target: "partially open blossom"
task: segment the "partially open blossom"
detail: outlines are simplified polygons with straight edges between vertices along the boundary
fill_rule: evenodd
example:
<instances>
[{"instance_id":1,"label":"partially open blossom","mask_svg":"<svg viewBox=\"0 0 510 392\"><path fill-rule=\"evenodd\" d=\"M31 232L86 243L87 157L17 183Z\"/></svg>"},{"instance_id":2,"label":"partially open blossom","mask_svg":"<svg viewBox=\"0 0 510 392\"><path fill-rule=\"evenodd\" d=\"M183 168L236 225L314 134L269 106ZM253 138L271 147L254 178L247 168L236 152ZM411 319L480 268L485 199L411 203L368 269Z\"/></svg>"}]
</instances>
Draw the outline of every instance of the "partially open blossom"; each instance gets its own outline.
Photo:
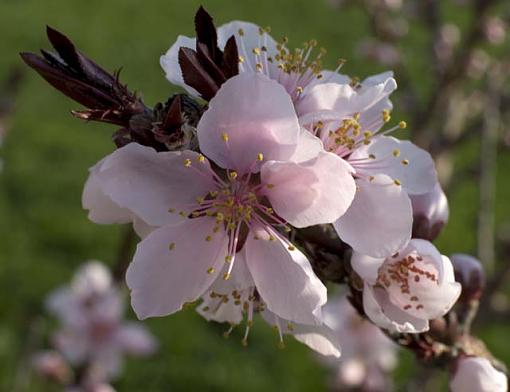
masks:
<instances>
[{"instance_id":1,"label":"partially open blossom","mask_svg":"<svg viewBox=\"0 0 510 392\"><path fill-rule=\"evenodd\" d=\"M462 286L462 292L459 301L469 302L475 300L479 300L485 287L486 281L484 269L479 260L472 256L465 254L454 254L450 256L454 269L456 279Z\"/></svg>"},{"instance_id":2,"label":"partially open blossom","mask_svg":"<svg viewBox=\"0 0 510 392\"><path fill-rule=\"evenodd\" d=\"M262 74L280 83L292 98L293 102L298 102L310 87L316 84L330 82L349 83L350 78L337 72L345 61L340 59L337 69L333 71L323 70L322 60L326 52L324 48L317 49L317 41L313 40L306 42L302 48L294 49L288 48L288 39L284 38L280 43L271 37L269 28L263 28L249 22L234 21L223 25L217 29L217 45L222 51L231 37L235 37L239 59L239 73L257 73ZM189 93L195 96L200 95L197 91L184 82L181 66L179 62L179 52L181 48L195 48L197 39L184 36L179 36L176 41L160 59L160 63L166 74L167 79L174 84L181 86Z\"/></svg>"},{"instance_id":3,"label":"partially open blossom","mask_svg":"<svg viewBox=\"0 0 510 392\"><path fill-rule=\"evenodd\" d=\"M237 257L236 266L230 279L226 281L219 277L202 297L203 301L197 310L205 319L223 323L229 323L230 327L225 336L229 335L234 329L245 321L244 332L242 340L243 345L248 345L248 337L253 324L254 315L258 313L263 317L265 321L275 329L279 346L283 348L285 335L291 335L317 352L323 355L336 357L340 356L339 340L335 337L333 332L327 325L320 325L316 326L297 323L281 317L267 309L266 305L256 290L255 284L246 264L246 252L242 251ZM308 273L312 275L312 271L303 263ZM298 263L305 260L297 259Z\"/></svg>"},{"instance_id":4,"label":"partially open blossom","mask_svg":"<svg viewBox=\"0 0 510 392\"><path fill-rule=\"evenodd\" d=\"M409 195L424 194L432 190L437 182L437 178L433 160L429 154L408 141L402 141L386 135L395 130L407 126L404 122L391 129L380 131L383 125L390 120L391 102L388 97L397 87L390 71L368 78L355 87L348 84L328 83L314 86L297 106L301 124L321 139L326 150L334 153L346 160L355 169L354 176L358 190L350 209L334 225L340 238L352 246L355 251L375 257L389 256L404 247L411 238L412 220L412 210Z\"/></svg>"},{"instance_id":5,"label":"partially open blossom","mask_svg":"<svg viewBox=\"0 0 510 392\"><path fill-rule=\"evenodd\" d=\"M324 308L324 316L325 322L334 332L335 337L342 343L342 355L339 360L327 361L337 372L334 386L340 390L346 387L354 388L358 387L364 390L377 391L388 390L390 382L388 375L397 365L397 346L377 327L359 315L349 302L345 296L336 296L328 299L328 303Z\"/></svg>"},{"instance_id":6,"label":"partially open blossom","mask_svg":"<svg viewBox=\"0 0 510 392\"><path fill-rule=\"evenodd\" d=\"M279 84L259 74L239 74L225 82L211 101L198 126L199 147L203 155L192 151L161 152L133 143L119 149L103 160L98 170L93 170L84 194L84 206L90 210L90 218L99 223L116 223L125 212L155 228L138 246L134 258L127 272L127 283L130 288L133 308L140 318L167 315L178 311L186 302L195 301L206 293L218 278L228 280L235 270L238 253L244 252L247 266L258 293L268 310L289 321L306 324L320 324L320 308L326 301L326 288L312 272L308 259L288 240L289 225L300 227L334 222L347 210L354 196L355 186L349 165L334 154L324 152L319 140L300 128L290 97Z\"/></svg>"},{"instance_id":7,"label":"partially open blossom","mask_svg":"<svg viewBox=\"0 0 510 392\"><path fill-rule=\"evenodd\" d=\"M432 241L437 237L448 220L449 214L449 208L447 199L438 181L431 192L423 194L415 195L411 195L411 201L413 209L413 238L420 238Z\"/></svg>"},{"instance_id":8,"label":"partially open blossom","mask_svg":"<svg viewBox=\"0 0 510 392\"><path fill-rule=\"evenodd\" d=\"M73 366L86 366L89 374L94 374L94 379L106 381L118 375L121 368L123 354L143 356L153 353L156 347L156 341L142 325L136 322L126 322L122 320L123 306L123 300L119 289L114 286L108 269L102 264L98 262L89 262L81 267L77 272L70 285L59 289L48 297L47 306L50 311L57 316L61 324L61 328L54 334L53 339L55 347Z\"/></svg>"},{"instance_id":9,"label":"partially open blossom","mask_svg":"<svg viewBox=\"0 0 510 392\"><path fill-rule=\"evenodd\" d=\"M508 388L508 381L506 376L503 372L496 370L486 358L478 357L471 357L461 356L455 365L455 369L450 379L449 385L452 392L507 392Z\"/></svg>"},{"instance_id":10,"label":"partially open blossom","mask_svg":"<svg viewBox=\"0 0 510 392\"><path fill-rule=\"evenodd\" d=\"M36 353L32 359L32 365L34 369L39 375L54 381L59 384L65 384L70 380L72 372L70 367L61 354L56 351L48 350Z\"/></svg>"},{"instance_id":11,"label":"partially open blossom","mask_svg":"<svg viewBox=\"0 0 510 392\"><path fill-rule=\"evenodd\" d=\"M385 258L374 258L357 253L352 254L351 265L364 281L363 298L364 309L368 317L379 326L391 331L416 333L428 330L430 320L437 318L446 314L455 303L461 293L461 285L455 281L453 267L450 261L446 256L442 256L430 242L418 239L412 239L406 247L392 256Z\"/></svg>"}]
</instances>

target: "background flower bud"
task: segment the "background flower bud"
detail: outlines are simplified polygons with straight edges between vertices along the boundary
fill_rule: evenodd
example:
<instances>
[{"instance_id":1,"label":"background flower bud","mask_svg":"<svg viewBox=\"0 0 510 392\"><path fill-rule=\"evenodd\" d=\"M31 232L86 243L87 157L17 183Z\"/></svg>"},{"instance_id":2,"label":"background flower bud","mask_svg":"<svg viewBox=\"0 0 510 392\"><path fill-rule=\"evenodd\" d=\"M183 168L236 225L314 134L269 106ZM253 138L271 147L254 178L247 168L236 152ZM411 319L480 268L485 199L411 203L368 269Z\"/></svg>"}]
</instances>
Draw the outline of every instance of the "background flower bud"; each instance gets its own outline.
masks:
<instances>
[{"instance_id":1,"label":"background flower bud","mask_svg":"<svg viewBox=\"0 0 510 392\"><path fill-rule=\"evenodd\" d=\"M438 182L431 192L419 195L411 195L411 199L413 211L413 238L419 238L433 241L439 234L444 225L447 223L449 215L449 210L447 198Z\"/></svg>"},{"instance_id":2,"label":"background flower bud","mask_svg":"<svg viewBox=\"0 0 510 392\"><path fill-rule=\"evenodd\" d=\"M463 254L453 254L450 258L453 264L456 280L462 284L462 292L459 301L467 302L477 300L481 297L485 284L485 273L482 265L479 260L469 255Z\"/></svg>"}]
</instances>

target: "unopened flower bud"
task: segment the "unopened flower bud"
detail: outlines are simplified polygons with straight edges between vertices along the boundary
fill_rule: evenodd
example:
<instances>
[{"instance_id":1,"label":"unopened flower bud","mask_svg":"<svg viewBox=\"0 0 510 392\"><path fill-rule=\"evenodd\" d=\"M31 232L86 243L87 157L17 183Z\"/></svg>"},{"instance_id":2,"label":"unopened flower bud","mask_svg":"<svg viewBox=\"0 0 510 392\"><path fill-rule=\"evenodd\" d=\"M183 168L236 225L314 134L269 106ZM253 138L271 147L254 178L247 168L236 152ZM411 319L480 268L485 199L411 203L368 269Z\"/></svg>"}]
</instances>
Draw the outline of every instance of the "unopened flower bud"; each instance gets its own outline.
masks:
<instances>
[{"instance_id":1,"label":"unopened flower bud","mask_svg":"<svg viewBox=\"0 0 510 392\"><path fill-rule=\"evenodd\" d=\"M478 357L469 357L463 356L458 358L451 376L449 385L452 392L506 392L508 387L507 377L503 372L496 370L486 358Z\"/></svg>"},{"instance_id":2,"label":"unopened flower bud","mask_svg":"<svg viewBox=\"0 0 510 392\"><path fill-rule=\"evenodd\" d=\"M433 241L439 234L444 225L447 223L449 215L448 201L439 183L437 183L433 190L427 193L419 195L412 195L411 199L413 211L413 238L419 238Z\"/></svg>"},{"instance_id":3,"label":"unopened flower bud","mask_svg":"<svg viewBox=\"0 0 510 392\"><path fill-rule=\"evenodd\" d=\"M462 292L459 301L468 302L477 300L481 297L485 284L485 275L483 267L480 262L480 261L473 257L465 254L453 254L450 258L453 263L456 281L462 284Z\"/></svg>"}]
</instances>

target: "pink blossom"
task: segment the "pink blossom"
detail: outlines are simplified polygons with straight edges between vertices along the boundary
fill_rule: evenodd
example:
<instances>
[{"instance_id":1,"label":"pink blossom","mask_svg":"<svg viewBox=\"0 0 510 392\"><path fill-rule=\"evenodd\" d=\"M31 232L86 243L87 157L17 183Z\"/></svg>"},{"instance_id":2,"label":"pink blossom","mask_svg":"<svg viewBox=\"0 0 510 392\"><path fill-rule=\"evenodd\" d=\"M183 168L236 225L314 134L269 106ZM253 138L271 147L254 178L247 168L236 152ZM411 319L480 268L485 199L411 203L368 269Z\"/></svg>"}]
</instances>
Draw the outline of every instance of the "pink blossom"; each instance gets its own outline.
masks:
<instances>
[{"instance_id":1,"label":"pink blossom","mask_svg":"<svg viewBox=\"0 0 510 392\"><path fill-rule=\"evenodd\" d=\"M134 258L127 272L127 283L130 288L133 308L140 318L166 315L179 311L185 302L195 301L206 293L218 278L229 279L235 269L237 256L241 250L245 252L247 265L258 292L268 309L282 318L305 324L320 323L320 308L326 301L326 288L312 272L308 261L289 240L286 233L291 225L298 227L334 222L347 210L356 192L351 167L337 156L323 151L321 141L300 128L291 99L281 85L261 75L245 72L226 81L210 103L198 125L198 141L203 155L192 151L158 153L153 149L132 143L114 152L93 169L84 193L84 206L88 209L90 218L99 223L116 223L125 219L139 219L155 229L138 245Z\"/></svg>"},{"instance_id":2,"label":"pink blossom","mask_svg":"<svg viewBox=\"0 0 510 392\"><path fill-rule=\"evenodd\" d=\"M402 141L386 135L395 130L406 126L404 122L393 128L380 132L383 125L390 120L391 102L388 97L396 88L396 83L389 71L366 79L359 85L354 87L348 84L327 83L314 86L295 107L300 117L300 123L321 139L326 150L334 153L346 160L355 170L354 176L358 190L349 210L334 225L340 237L357 251L375 257L383 257L391 254L404 247L411 237L412 219L412 209L409 195L418 195L430 192L438 181L433 160L429 154L408 141Z\"/></svg>"},{"instance_id":3,"label":"pink blossom","mask_svg":"<svg viewBox=\"0 0 510 392\"><path fill-rule=\"evenodd\" d=\"M58 317L61 323L61 328L53 337L55 346L72 365L87 365L90 372L96 373L96 379L107 380L117 375L121 369L122 355L126 353L138 356L143 356L153 353L156 347L156 342L143 326L135 322L126 322L122 321L123 305L122 296L118 289L114 286L108 269L101 263L93 261L82 266L77 272L70 285L57 290L48 297L47 306L50 311Z\"/></svg>"},{"instance_id":4,"label":"pink blossom","mask_svg":"<svg viewBox=\"0 0 510 392\"><path fill-rule=\"evenodd\" d=\"M306 42L302 48L293 50L287 47L288 40L284 38L280 43L274 40L267 29L262 28L252 23L240 21L234 21L223 25L217 29L218 41L218 48L223 49L227 41L231 36L235 37L240 57L239 68L239 73L260 73L276 81L282 85L291 97L294 102L298 102L308 89L317 84L329 82L342 83L349 83L350 78L338 73L345 60L340 60L336 71L322 70L322 59L326 52L323 48L317 49L317 43L314 39ZM179 36L176 41L166 53L160 59L160 63L166 74L167 79L172 83L182 87L189 93L195 96L199 95L195 90L184 83L178 60L178 54L181 47L195 48L196 39L184 36Z\"/></svg>"},{"instance_id":5,"label":"pink blossom","mask_svg":"<svg viewBox=\"0 0 510 392\"><path fill-rule=\"evenodd\" d=\"M447 313L459 297L461 290L460 284L455 281L453 267L450 261L446 256L442 256L430 242L418 239L412 239L406 247L390 257L384 258L375 258L357 253L352 254L351 265L364 281L363 300L364 308L367 315L372 321L381 327L392 331L413 333L426 331L429 327L429 320L437 318Z\"/></svg>"},{"instance_id":6,"label":"pink blossom","mask_svg":"<svg viewBox=\"0 0 510 392\"><path fill-rule=\"evenodd\" d=\"M508 389L508 381L506 376L503 372L496 370L486 358L478 357L460 357L457 364L449 385L452 392L506 392Z\"/></svg>"}]
</instances>

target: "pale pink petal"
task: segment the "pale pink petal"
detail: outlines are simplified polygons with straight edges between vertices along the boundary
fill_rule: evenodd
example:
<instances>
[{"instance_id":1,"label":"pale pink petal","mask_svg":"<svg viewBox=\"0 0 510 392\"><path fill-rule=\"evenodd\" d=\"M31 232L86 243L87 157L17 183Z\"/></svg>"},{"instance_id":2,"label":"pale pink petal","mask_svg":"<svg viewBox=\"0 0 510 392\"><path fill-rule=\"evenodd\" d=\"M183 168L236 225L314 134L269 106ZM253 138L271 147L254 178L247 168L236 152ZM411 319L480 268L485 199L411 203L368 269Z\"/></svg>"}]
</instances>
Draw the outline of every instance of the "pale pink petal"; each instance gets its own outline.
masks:
<instances>
[{"instance_id":1,"label":"pale pink petal","mask_svg":"<svg viewBox=\"0 0 510 392\"><path fill-rule=\"evenodd\" d=\"M304 227L319 224L332 223L345 213L349 207L355 195L355 185L352 175L352 168L342 159L332 153L320 152L316 158L301 163L272 161L264 164L261 170L261 177L263 182L270 185L265 192L274 210L279 215L295 227Z\"/></svg>"},{"instance_id":2,"label":"pale pink petal","mask_svg":"<svg viewBox=\"0 0 510 392\"><path fill-rule=\"evenodd\" d=\"M166 77L172 84L182 87L192 96L199 97L200 95L195 89L186 85L183 78L178 58L179 50L181 47L185 47L195 49L197 39L179 35L176 41L165 54L160 57L160 64L164 71L165 71Z\"/></svg>"},{"instance_id":3,"label":"pale pink petal","mask_svg":"<svg viewBox=\"0 0 510 392\"><path fill-rule=\"evenodd\" d=\"M351 245L355 251L374 257L385 257L394 253L404 247L410 239L412 226L412 210L409 198L401 186L396 186L388 176L380 175L375 177L373 181L357 180L358 189L350 207L344 215L333 224L341 239Z\"/></svg>"},{"instance_id":4,"label":"pale pink petal","mask_svg":"<svg viewBox=\"0 0 510 392\"><path fill-rule=\"evenodd\" d=\"M215 219L206 217L192 219L188 219L178 225L168 226L155 230L138 245L132 262L127 270L126 279L131 292L132 306L140 320L152 316L161 316L170 314L180 310L184 303L196 300L211 286L223 264L227 249L228 238L223 231L213 234L213 228L216 224Z\"/></svg>"},{"instance_id":5,"label":"pale pink petal","mask_svg":"<svg viewBox=\"0 0 510 392\"><path fill-rule=\"evenodd\" d=\"M297 340L306 345L313 350L318 353L325 356L340 357L340 343L336 337L334 331L325 324L317 325L306 325L292 322L282 319L270 311L266 309L261 314L265 321L270 325L274 327L276 326L275 321L277 318L282 334L291 335Z\"/></svg>"},{"instance_id":6,"label":"pale pink petal","mask_svg":"<svg viewBox=\"0 0 510 392\"><path fill-rule=\"evenodd\" d=\"M260 27L253 23L240 21L233 21L217 28L218 40L218 46L223 49L228 39L234 34L237 46L239 55L243 57L244 61L239 67L240 72L256 72L256 63L260 62L263 66L267 65L265 61L258 61L253 52L254 47L260 49L264 46L267 50L266 55L272 57L277 53L276 47L277 43L268 33L260 34ZM241 29L242 35L240 33Z\"/></svg>"},{"instance_id":7,"label":"pale pink petal","mask_svg":"<svg viewBox=\"0 0 510 392\"><path fill-rule=\"evenodd\" d=\"M369 319L377 325L392 332L409 333L418 333L423 332L429 329L428 321L424 320L418 319L404 312L392 304L389 300L386 293L383 289L375 288L368 284L365 284L363 292L363 304L365 312Z\"/></svg>"},{"instance_id":8,"label":"pale pink petal","mask_svg":"<svg viewBox=\"0 0 510 392\"><path fill-rule=\"evenodd\" d=\"M212 284L211 289L217 293L227 295L234 291L242 291L254 286L253 278L252 278L246 262L246 247L244 247L238 252L237 252L233 261L234 265L233 266L228 280L223 279L224 273L228 271L229 265L225 263L225 265L218 275L219 275L215 282Z\"/></svg>"},{"instance_id":9,"label":"pale pink petal","mask_svg":"<svg viewBox=\"0 0 510 392\"><path fill-rule=\"evenodd\" d=\"M389 98L386 98L381 100L377 103L365 111L362 112L358 121L361 130L365 131L369 131L373 133L378 132L382 128L385 123L383 115L383 111L387 110L392 111L393 105Z\"/></svg>"},{"instance_id":10,"label":"pale pink petal","mask_svg":"<svg viewBox=\"0 0 510 392\"><path fill-rule=\"evenodd\" d=\"M199 122L197 131L201 151L217 164L224 168L234 169L240 172L258 171L257 158L261 152L265 160L286 160L291 157L297 147L299 139L300 129L291 99L282 86L260 74L244 73L231 78L224 83L210 103L209 108L204 114Z\"/></svg>"},{"instance_id":11,"label":"pale pink petal","mask_svg":"<svg viewBox=\"0 0 510 392\"><path fill-rule=\"evenodd\" d=\"M221 323L229 323L233 325L236 325L241 323L243 319L243 310L242 305L236 305L231 297L228 302L224 303L222 298L217 297L213 298L206 294L203 301L196 309L197 312L208 321L213 321Z\"/></svg>"},{"instance_id":12,"label":"pale pink petal","mask_svg":"<svg viewBox=\"0 0 510 392\"><path fill-rule=\"evenodd\" d=\"M156 226L179 222L183 219L179 214L180 209L189 213L189 205L195 203L197 197L202 197L215 188L212 182L212 176L209 172L209 164L206 160L202 162L197 161L199 154L191 151L175 152L157 152L151 148L134 143L130 143L111 154L104 162L96 178L103 192L120 207L127 208L149 225ZM191 161L191 168L185 165L186 160Z\"/></svg>"},{"instance_id":13,"label":"pale pink petal","mask_svg":"<svg viewBox=\"0 0 510 392\"><path fill-rule=\"evenodd\" d=\"M302 96L304 96L310 89L316 85L321 84L328 83L345 84L349 84L352 80L349 76L335 72L327 70L321 71L322 78L318 79L319 78L314 78L306 87Z\"/></svg>"},{"instance_id":14,"label":"pale pink petal","mask_svg":"<svg viewBox=\"0 0 510 392\"><path fill-rule=\"evenodd\" d=\"M488 359L480 357L467 357L458 359L457 367L453 376L450 381L449 385L452 392L508 392L508 380L506 375L502 372L494 368Z\"/></svg>"},{"instance_id":15,"label":"pale pink petal","mask_svg":"<svg viewBox=\"0 0 510 392\"><path fill-rule=\"evenodd\" d=\"M324 147L322 142L319 138L315 136L305 128L301 128L299 142L296 149L292 155L289 160L296 162L303 162L311 159L316 157L320 152L324 151Z\"/></svg>"},{"instance_id":16,"label":"pale pink petal","mask_svg":"<svg viewBox=\"0 0 510 392\"><path fill-rule=\"evenodd\" d=\"M368 283L375 284L378 276L378 272L379 268L383 263L385 259L383 258L374 258L357 252L353 252L351 259L351 266L362 279Z\"/></svg>"},{"instance_id":17,"label":"pale pink petal","mask_svg":"<svg viewBox=\"0 0 510 392\"><path fill-rule=\"evenodd\" d=\"M326 288L313 272L310 264L305 255L297 249L291 251L287 249L287 245L277 236L272 242L267 233L259 229L250 230L245 246L246 252L247 264L261 298L266 304L268 309L280 317L294 322L315 325L320 324L321 314L321 307L326 303L327 295ZM258 240L253 239L256 234Z\"/></svg>"},{"instance_id":18,"label":"pale pink petal","mask_svg":"<svg viewBox=\"0 0 510 392\"><path fill-rule=\"evenodd\" d=\"M394 75L393 71L386 71L381 73L373 75L364 79L361 83L361 89L363 89L377 85L386 83L389 79L393 79Z\"/></svg>"},{"instance_id":19,"label":"pale pink petal","mask_svg":"<svg viewBox=\"0 0 510 392\"><path fill-rule=\"evenodd\" d=\"M363 172L370 175L379 174L385 174L394 179L398 179L401 183L403 188L410 194L420 194L432 191L437 182L437 176L434 163L429 153L410 142L399 140L393 137L380 136L373 139L368 145L357 148L349 157L349 161L363 158L368 159L369 155L375 156L372 165L365 165ZM352 164L356 169L356 164Z\"/></svg>"},{"instance_id":20,"label":"pale pink petal","mask_svg":"<svg viewBox=\"0 0 510 392\"><path fill-rule=\"evenodd\" d=\"M320 120L325 121L344 118L358 113L362 113L381 101L386 99L396 88L396 83L393 78L389 78L380 83L368 86L366 88L356 89L347 84L326 83L317 85L310 89L306 95L300 101L297 106L296 110L300 118L300 123L306 125Z\"/></svg>"},{"instance_id":21,"label":"pale pink petal","mask_svg":"<svg viewBox=\"0 0 510 392\"><path fill-rule=\"evenodd\" d=\"M103 164L108 157L99 162L89 170L90 173L83 190L82 199L83 208L89 211L88 218L92 221L99 224L128 223L132 220L132 214L128 209L120 207L116 203L112 201L110 197L105 194L97 177Z\"/></svg>"},{"instance_id":22,"label":"pale pink petal","mask_svg":"<svg viewBox=\"0 0 510 392\"><path fill-rule=\"evenodd\" d=\"M151 335L147 329L142 324L134 322L127 322L118 329L117 342L120 345L121 349L129 354L137 356L146 356L155 352L157 348L157 343L153 335Z\"/></svg>"},{"instance_id":23,"label":"pale pink petal","mask_svg":"<svg viewBox=\"0 0 510 392\"><path fill-rule=\"evenodd\" d=\"M156 229L156 227L149 225L141 219L136 217L133 220L133 228L137 235L142 239L143 239L148 235L154 230Z\"/></svg>"}]
</instances>

